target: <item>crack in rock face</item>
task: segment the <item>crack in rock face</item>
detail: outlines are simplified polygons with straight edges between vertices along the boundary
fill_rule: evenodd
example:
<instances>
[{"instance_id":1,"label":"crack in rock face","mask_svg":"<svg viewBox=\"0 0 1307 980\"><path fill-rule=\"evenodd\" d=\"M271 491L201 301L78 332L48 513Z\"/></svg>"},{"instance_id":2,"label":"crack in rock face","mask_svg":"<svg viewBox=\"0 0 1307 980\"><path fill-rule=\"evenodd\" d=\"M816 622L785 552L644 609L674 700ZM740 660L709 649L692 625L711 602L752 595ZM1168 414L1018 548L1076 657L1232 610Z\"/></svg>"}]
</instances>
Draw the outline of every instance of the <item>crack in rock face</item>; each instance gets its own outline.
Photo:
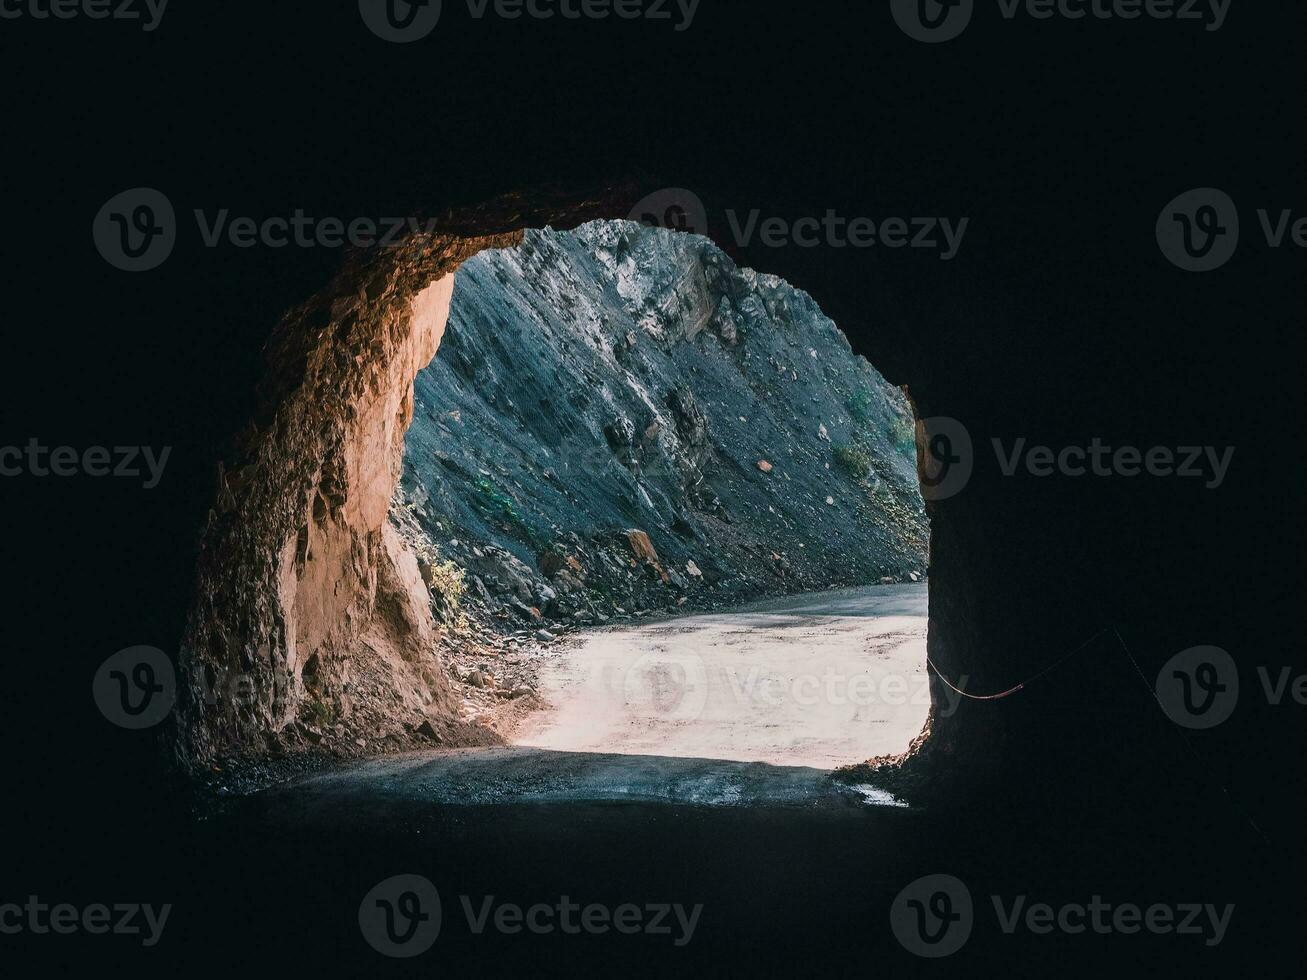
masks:
<instances>
[{"instance_id":1,"label":"crack in rock face","mask_svg":"<svg viewBox=\"0 0 1307 980\"><path fill-rule=\"evenodd\" d=\"M594 221L573 231L527 231L520 246L481 253L459 268L441 351L416 379L414 419L406 436L400 501L422 533L418 548L453 563L472 582L465 608L491 629L505 632L558 623L592 624L645 611L710 608L763 596L922 577L927 563L927 521L917 482L912 412L906 398L859 355L811 297L778 278L739 268L708 239L622 221Z\"/></svg>"}]
</instances>

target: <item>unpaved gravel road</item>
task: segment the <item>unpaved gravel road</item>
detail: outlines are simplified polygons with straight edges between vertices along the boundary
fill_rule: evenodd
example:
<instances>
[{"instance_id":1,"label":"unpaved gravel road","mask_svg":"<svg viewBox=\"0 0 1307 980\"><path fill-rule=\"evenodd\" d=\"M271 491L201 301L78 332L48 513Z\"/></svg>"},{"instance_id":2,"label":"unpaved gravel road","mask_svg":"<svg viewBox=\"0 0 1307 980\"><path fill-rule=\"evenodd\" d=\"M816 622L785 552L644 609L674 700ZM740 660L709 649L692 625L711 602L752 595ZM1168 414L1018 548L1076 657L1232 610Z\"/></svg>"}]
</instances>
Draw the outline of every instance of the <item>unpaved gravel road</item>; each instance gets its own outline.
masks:
<instances>
[{"instance_id":1,"label":"unpaved gravel road","mask_svg":"<svg viewBox=\"0 0 1307 980\"><path fill-rule=\"evenodd\" d=\"M588 634L541 669L540 693L553 707L534 716L516 734L517 745L557 751L710 759L826 769L905 749L925 724L929 701L926 672L927 586L923 584L872 587L792 597L734 610Z\"/></svg>"},{"instance_id":2,"label":"unpaved gravel road","mask_svg":"<svg viewBox=\"0 0 1307 980\"><path fill-rule=\"evenodd\" d=\"M719 806L790 804L836 806L894 803L888 794L870 787L848 787L828 778L833 767L904 749L921 729L927 714L925 659L927 591L924 584L881 586L793 597L728 611L589 633L556 648L540 672L541 693L551 705L527 719L510 747L420 751L378 758L303 779L270 794L292 809L389 812L403 801L456 805L621 801Z\"/></svg>"}]
</instances>

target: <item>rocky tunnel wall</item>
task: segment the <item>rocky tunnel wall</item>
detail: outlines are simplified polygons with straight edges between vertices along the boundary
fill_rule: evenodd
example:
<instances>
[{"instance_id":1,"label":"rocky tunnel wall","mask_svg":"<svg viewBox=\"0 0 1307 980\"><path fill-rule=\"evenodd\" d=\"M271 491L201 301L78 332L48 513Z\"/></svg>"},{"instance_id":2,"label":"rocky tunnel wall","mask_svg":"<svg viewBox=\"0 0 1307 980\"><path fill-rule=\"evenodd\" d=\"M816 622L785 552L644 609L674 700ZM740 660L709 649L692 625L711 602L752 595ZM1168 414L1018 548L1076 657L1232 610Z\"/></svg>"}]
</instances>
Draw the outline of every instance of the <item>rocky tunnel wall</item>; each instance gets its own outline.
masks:
<instances>
[{"instance_id":1,"label":"rocky tunnel wall","mask_svg":"<svg viewBox=\"0 0 1307 980\"><path fill-rule=\"evenodd\" d=\"M256 756L301 747L296 722L307 712L322 711L321 724L335 720L316 700L325 688L344 693L345 709L377 712L372 728L401 724L447 732L458 723L416 559L387 524L387 512L401 469L405 433L413 414L413 377L435 356L444 328L457 267L482 249L515 247L527 226L571 228L594 218L620 216L624 208L603 202L584 202L543 212L510 206L445 218L442 232L414 236L396 247L353 257L322 292L285 315L265 349L267 372L256 415L218 470L216 498L202 532L195 599L183 643L177 757L187 766L224 756ZM977 648L975 631L965 552L973 543L933 534L930 647L934 662L946 671L965 665L951 650ZM933 717L926 761L991 755L976 750L1002 731L1002 713L961 711ZM941 704L942 687L932 681L932 701Z\"/></svg>"},{"instance_id":2,"label":"rocky tunnel wall","mask_svg":"<svg viewBox=\"0 0 1307 980\"><path fill-rule=\"evenodd\" d=\"M404 435L413 413L413 378L433 357L441 339L458 264L483 249L512 246L521 234L511 230L488 235L426 235L349 263L324 292L286 315L269 344L261 412L238 440L231 459L219 465L216 499L202 532L195 601L182 646L178 754L188 763L223 755L255 755L277 750L288 727L323 685L355 692L394 718L453 720L447 683L436 659L434 630L416 561L385 523L400 470Z\"/></svg>"}]
</instances>

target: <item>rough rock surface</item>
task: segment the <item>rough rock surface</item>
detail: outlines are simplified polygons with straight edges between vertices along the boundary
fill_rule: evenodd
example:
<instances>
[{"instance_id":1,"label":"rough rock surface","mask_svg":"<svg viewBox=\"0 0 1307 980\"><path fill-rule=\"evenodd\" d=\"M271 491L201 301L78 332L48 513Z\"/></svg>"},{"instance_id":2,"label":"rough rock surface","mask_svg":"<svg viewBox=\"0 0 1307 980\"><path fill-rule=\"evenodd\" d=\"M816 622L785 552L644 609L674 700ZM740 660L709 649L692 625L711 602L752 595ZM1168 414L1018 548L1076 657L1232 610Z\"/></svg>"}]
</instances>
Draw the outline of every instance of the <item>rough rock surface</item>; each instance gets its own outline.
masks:
<instances>
[{"instance_id":1,"label":"rough rock surface","mask_svg":"<svg viewBox=\"0 0 1307 980\"><path fill-rule=\"evenodd\" d=\"M358 257L344 268L326 290L287 314L267 346L269 374L261 394L262 408L218 472L216 499L200 538L195 602L181 646L176 756L184 766L197 766L222 757L274 756L330 746L335 754L357 754L431 740L422 727L452 741L475 742L488 737L461 722L435 647L435 627L415 558L386 522L390 499L399 477L404 433L412 416L412 378L432 358L443 334L455 268L471 254L520 241L520 231L465 238L457 234L415 236L393 250Z\"/></svg>"},{"instance_id":2,"label":"rough rock surface","mask_svg":"<svg viewBox=\"0 0 1307 980\"><path fill-rule=\"evenodd\" d=\"M509 630L549 621L591 623L656 610L715 606L760 596L919 577L925 573L928 529L916 477L912 414L906 398L861 357L807 294L774 277L739 268L707 239L620 221L596 221L571 232L529 230L520 246L481 253L460 267L441 351L415 381L416 409L406 440L400 507L410 511L438 555L464 573L466 603Z\"/></svg>"}]
</instances>

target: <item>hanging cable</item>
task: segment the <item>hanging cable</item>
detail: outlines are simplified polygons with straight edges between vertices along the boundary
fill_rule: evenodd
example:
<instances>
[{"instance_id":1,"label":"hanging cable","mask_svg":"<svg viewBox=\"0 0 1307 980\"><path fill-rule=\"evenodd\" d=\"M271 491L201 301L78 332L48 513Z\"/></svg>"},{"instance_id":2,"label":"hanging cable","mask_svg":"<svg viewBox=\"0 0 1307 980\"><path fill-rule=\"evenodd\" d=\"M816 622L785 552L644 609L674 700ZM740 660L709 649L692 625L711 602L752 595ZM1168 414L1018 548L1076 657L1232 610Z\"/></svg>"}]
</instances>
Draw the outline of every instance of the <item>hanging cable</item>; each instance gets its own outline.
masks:
<instances>
[{"instance_id":1,"label":"hanging cable","mask_svg":"<svg viewBox=\"0 0 1307 980\"><path fill-rule=\"evenodd\" d=\"M1017 685L995 694L979 695L967 692L954 685L927 656L927 664L945 685L958 694L971 700L990 701L1002 699L1023 689L1027 685L1041 678L1057 668L1087 647L1105 633L1109 632L1112 628L1104 628L1051 664L1045 667Z\"/></svg>"}]
</instances>

